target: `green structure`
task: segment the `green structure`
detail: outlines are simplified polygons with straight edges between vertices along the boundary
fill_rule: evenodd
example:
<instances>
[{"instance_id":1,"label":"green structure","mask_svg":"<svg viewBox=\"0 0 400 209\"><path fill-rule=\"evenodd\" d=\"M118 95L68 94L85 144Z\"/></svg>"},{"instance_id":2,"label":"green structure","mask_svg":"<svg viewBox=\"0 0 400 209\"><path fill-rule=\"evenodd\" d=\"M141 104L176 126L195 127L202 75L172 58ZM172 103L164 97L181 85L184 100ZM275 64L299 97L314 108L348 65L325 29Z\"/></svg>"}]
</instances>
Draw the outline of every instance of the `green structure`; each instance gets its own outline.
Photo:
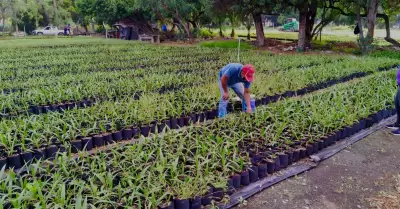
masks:
<instances>
[{"instance_id":1,"label":"green structure","mask_svg":"<svg viewBox=\"0 0 400 209\"><path fill-rule=\"evenodd\" d=\"M283 31L287 31L294 32L299 30L299 22L295 19L297 18L289 18L285 20L285 24L284 24L282 29Z\"/></svg>"}]
</instances>

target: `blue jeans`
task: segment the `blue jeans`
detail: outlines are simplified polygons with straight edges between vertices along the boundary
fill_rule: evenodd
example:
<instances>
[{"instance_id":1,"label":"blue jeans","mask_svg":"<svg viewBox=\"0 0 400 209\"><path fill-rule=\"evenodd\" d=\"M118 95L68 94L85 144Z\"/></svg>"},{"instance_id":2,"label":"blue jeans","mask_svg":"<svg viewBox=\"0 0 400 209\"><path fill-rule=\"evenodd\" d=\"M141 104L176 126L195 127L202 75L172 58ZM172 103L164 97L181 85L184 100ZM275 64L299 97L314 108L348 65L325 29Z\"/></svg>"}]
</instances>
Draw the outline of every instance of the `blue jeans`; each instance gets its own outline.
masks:
<instances>
[{"instance_id":1,"label":"blue jeans","mask_svg":"<svg viewBox=\"0 0 400 209\"><path fill-rule=\"evenodd\" d=\"M221 97L218 109L218 117L221 118L225 117L227 113L227 110L228 100L224 100L223 97L224 91L221 84L221 80L219 78L218 80L218 84L220 89ZM237 83L235 84L227 87L233 89L234 91L237 95L242 101L242 110L245 111L247 110L247 106L244 97L244 88L243 83Z\"/></svg>"}]
</instances>

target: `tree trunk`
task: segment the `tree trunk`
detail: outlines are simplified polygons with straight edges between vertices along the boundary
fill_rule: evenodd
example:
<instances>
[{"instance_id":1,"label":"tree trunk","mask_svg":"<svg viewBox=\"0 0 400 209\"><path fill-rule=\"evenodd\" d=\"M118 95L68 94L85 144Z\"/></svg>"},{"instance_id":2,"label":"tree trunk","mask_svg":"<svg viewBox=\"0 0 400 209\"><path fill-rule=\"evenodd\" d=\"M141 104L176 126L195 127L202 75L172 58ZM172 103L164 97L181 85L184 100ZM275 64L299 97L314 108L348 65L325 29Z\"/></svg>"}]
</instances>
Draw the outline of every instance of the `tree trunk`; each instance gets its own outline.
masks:
<instances>
[{"instance_id":1,"label":"tree trunk","mask_svg":"<svg viewBox=\"0 0 400 209\"><path fill-rule=\"evenodd\" d=\"M264 46L265 36L264 34L262 20L261 13L256 13L258 14L253 14L253 17L255 25L257 37L257 45L260 46Z\"/></svg>"},{"instance_id":2,"label":"tree trunk","mask_svg":"<svg viewBox=\"0 0 400 209\"><path fill-rule=\"evenodd\" d=\"M367 24L368 32L367 36L368 36L371 38L375 37L374 36L374 31L376 20L377 10L379 2L379 0L370 0L370 4L368 9L367 20Z\"/></svg>"},{"instance_id":3,"label":"tree trunk","mask_svg":"<svg viewBox=\"0 0 400 209\"><path fill-rule=\"evenodd\" d=\"M306 33L307 27L307 15L308 5L304 5L300 8L299 9L299 25L298 42L297 51L300 52L304 52L306 47L307 37Z\"/></svg>"},{"instance_id":4,"label":"tree trunk","mask_svg":"<svg viewBox=\"0 0 400 209\"><path fill-rule=\"evenodd\" d=\"M251 25L250 27L248 26L247 25L248 34L247 35L247 39L250 40L251 38L251 34L250 33L251 29Z\"/></svg>"},{"instance_id":5,"label":"tree trunk","mask_svg":"<svg viewBox=\"0 0 400 209\"><path fill-rule=\"evenodd\" d=\"M317 14L317 4L316 0L313 0L309 6L307 14L306 25L306 41L305 46L311 48L311 43L313 35L312 34L312 30L314 26L315 20L315 18Z\"/></svg>"},{"instance_id":6,"label":"tree trunk","mask_svg":"<svg viewBox=\"0 0 400 209\"><path fill-rule=\"evenodd\" d=\"M232 39L235 35L235 31L234 28L232 28L231 33L230 37L231 35Z\"/></svg>"},{"instance_id":7,"label":"tree trunk","mask_svg":"<svg viewBox=\"0 0 400 209\"><path fill-rule=\"evenodd\" d=\"M397 41L391 38L390 25L390 21L389 16L388 16L385 14L378 14L377 16L384 19L385 23L386 35L385 40L393 45L397 47L400 47L400 43Z\"/></svg>"},{"instance_id":8,"label":"tree trunk","mask_svg":"<svg viewBox=\"0 0 400 209\"><path fill-rule=\"evenodd\" d=\"M360 6L357 6L356 13L357 11L357 23L359 27L360 33L359 32L360 36L360 39L363 39L364 37L362 24L360 10Z\"/></svg>"},{"instance_id":9,"label":"tree trunk","mask_svg":"<svg viewBox=\"0 0 400 209\"><path fill-rule=\"evenodd\" d=\"M6 12L2 13L2 20L3 22L2 33L4 36L5 26L6 21L4 13Z\"/></svg>"}]
</instances>

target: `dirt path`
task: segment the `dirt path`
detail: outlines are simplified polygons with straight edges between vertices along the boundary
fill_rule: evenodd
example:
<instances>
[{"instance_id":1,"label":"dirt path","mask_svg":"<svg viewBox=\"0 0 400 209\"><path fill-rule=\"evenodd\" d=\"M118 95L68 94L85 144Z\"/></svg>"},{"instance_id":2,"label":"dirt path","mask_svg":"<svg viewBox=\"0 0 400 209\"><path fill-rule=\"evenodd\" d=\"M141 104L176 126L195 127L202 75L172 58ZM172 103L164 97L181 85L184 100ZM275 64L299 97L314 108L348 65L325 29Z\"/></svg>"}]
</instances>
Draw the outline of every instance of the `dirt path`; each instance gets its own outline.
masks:
<instances>
[{"instance_id":1,"label":"dirt path","mask_svg":"<svg viewBox=\"0 0 400 209\"><path fill-rule=\"evenodd\" d=\"M400 136L392 136L388 129L382 129L337 154L331 158L322 162L314 169L295 177L282 182L254 196L235 208L236 209L272 209L361 209L368 208L391 209L400 209Z\"/></svg>"}]
</instances>

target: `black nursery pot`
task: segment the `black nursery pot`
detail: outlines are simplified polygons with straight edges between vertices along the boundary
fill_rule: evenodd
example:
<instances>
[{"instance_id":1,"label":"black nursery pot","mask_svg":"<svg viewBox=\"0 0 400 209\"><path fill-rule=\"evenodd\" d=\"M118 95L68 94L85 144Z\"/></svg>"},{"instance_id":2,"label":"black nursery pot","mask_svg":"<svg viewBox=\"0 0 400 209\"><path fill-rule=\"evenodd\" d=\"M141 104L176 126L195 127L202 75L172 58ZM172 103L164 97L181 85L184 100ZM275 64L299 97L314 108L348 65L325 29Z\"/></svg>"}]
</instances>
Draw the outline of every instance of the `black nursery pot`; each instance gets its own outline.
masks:
<instances>
[{"instance_id":1,"label":"black nursery pot","mask_svg":"<svg viewBox=\"0 0 400 209\"><path fill-rule=\"evenodd\" d=\"M293 151L292 162L297 162L300 158L300 150L295 150Z\"/></svg>"},{"instance_id":2,"label":"black nursery pot","mask_svg":"<svg viewBox=\"0 0 400 209\"><path fill-rule=\"evenodd\" d=\"M2 169L5 165L7 169L7 158L0 158L0 169Z\"/></svg>"},{"instance_id":3,"label":"black nursery pot","mask_svg":"<svg viewBox=\"0 0 400 209\"><path fill-rule=\"evenodd\" d=\"M266 177L267 175L268 177L268 167L267 163L260 163L258 166L258 178L261 179Z\"/></svg>"},{"instance_id":4,"label":"black nursery pot","mask_svg":"<svg viewBox=\"0 0 400 209\"><path fill-rule=\"evenodd\" d=\"M241 176L242 175L236 174L231 177L233 181L233 185L235 189L239 189L241 184Z\"/></svg>"},{"instance_id":5,"label":"black nursery pot","mask_svg":"<svg viewBox=\"0 0 400 209\"><path fill-rule=\"evenodd\" d=\"M299 153L300 151L299 156L299 160L306 157L307 155L307 149L305 148L301 148L300 150L299 148Z\"/></svg>"},{"instance_id":6,"label":"black nursery pot","mask_svg":"<svg viewBox=\"0 0 400 209\"><path fill-rule=\"evenodd\" d=\"M250 181L251 183L255 182L259 179L258 174L259 176L258 167L256 166L252 166L248 169L249 173Z\"/></svg>"},{"instance_id":7,"label":"black nursery pot","mask_svg":"<svg viewBox=\"0 0 400 209\"><path fill-rule=\"evenodd\" d=\"M268 174L272 174L274 172L278 170L276 166L276 159L269 161L267 161L267 172ZM280 159L278 158L277 158L278 160Z\"/></svg>"},{"instance_id":8,"label":"black nursery pot","mask_svg":"<svg viewBox=\"0 0 400 209\"><path fill-rule=\"evenodd\" d=\"M190 209L200 209L202 205L201 202L201 197L194 197L196 198L191 198L190 201Z\"/></svg>"},{"instance_id":9,"label":"black nursery pot","mask_svg":"<svg viewBox=\"0 0 400 209\"><path fill-rule=\"evenodd\" d=\"M33 152L27 152L19 154L21 155L21 159L23 164L31 162L33 158Z\"/></svg>"},{"instance_id":10,"label":"black nursery pot","mask_svg":"<svg viewBox=\"0 0 400 209\"><path fill-rule=\"evenodd\" d=\"M213 199L218 200L218 201L222 199L224 194L224 192L222 188L213 188Z\"/></svg>"},{"instance_id":11,"label":"black nursery pot","mask_svg":"<svg viewBox=\"0 0 400 209\"><path fill-rule=\"evenodd\" d=\"M250 177L249 172L247 169L245 172L244 170L241 174L241 184L242 186L246 186L250 184Z\"/></svg>"},{"instance_id":12,"label":"black nursery pot","mask_svg":"<svg viewBox=\"0 0 400 209\"><path fill-rule=\"evenodd\" d=\"M190 209L190 203L189 199L174 199L174 205L175 207L173 208L178 209Z\"/></svg>"},{"instance_id":13,"label":"black nursery pot","mask_svg":"<svg viewBox=\"0 0 400 209\"><path fill-rule=\"evenodd\" d=\"M112 133L112 136L113 140L117 142L122 140L123 139L122 132L120 131L116 131Z\"/></svg>"},{"instance_id":14,"label":"black nursery pot","mask_svg":"<svg viewBox=\"0 0 400 209\"><path fill-rule=\"evenodd\" d=\"M56 152L57 154L58 147L54 145L50 145L50 146L46 148L46 155L48 159L54 159L56 156Z\"/></svg>"},{"instance_id":15,"label":"black nursery pot","mask_svg":"<svg viewBox=\"0 0 400 209\"><path fill-rule=\"evenodd\" d=\"M181 117L179 118L178 119L178 125L179 127L183 127L185 124L184 123L184 119L185 118Z\"/></svg>"},{"instance_id":16,"label":"black nursery pot","mask_svg":"<svg viewBox=\"0 0 400 209\"><path fill-rule=\"evenodd\" d=\"M135 127L133 127L132 130L132 135L131 139L132 137L136 138L140 137L141 131L139 128Z\"/></svg>"},{"instance_id":17,"label":"black nursery pot","mask_svg":"<svg viewBox=\"0 0 400 209\"><path fill-rule=\"evenodd\" d=\"M208 190L207 194L204 197L203 195L201 202L202 200L202 205L204 206L209 205L211 204L212 198L213 189L211 186Z\"/></svg>"},{"instance_id":18,"label":"black nursery pot","mask_svg":"<svg viewBox=\"0 0 400 209\"><path fill-rule=\"evenodd\" d=\"M93 142L92 137L86 137L82 139L82 149L88 151L89 151L93 149Z\"/></svg>"},{"instance_id":19,"label":"black nursery pot","mask_svg":"<svg viewBox=\"0 0 400 209\"><path fill-rule=\"evenodd\" d=\"M288 164L289 159L288 161L288 155L284 153L282 153L278 154L278 155L281 168L285 168L287 167L289 163Z\"/></svg>"},{"instance_id":20,"label":"black nursery pot","mask_svg":"<svg viewBox=\"0 0 400 209\"><path fill-rule=\"evenodd\" d=\"M306 148L306 155L308 156L312 156L310 155L314 154L314 148L312 144L308 144Z\"/></svg>"},{"instance_id":21,"label":"black nursery pot","mask_svg":"<svg viewBox=\"0 0 400 209\"><path fill-rule=\"evenodd\" d=\"M37 160L41 160L46 159L46 153L44 149L35 149L37 150L33 150L33 159Z\"/></svg>"},{"instance_id":22,"label":"black nursery pot","mask_svg":"<svg viewBox=\"0 0 400 209\"><path fill-rule=\"evenodd\" d=\"M187 116L183 118L184 122L184 126L189 126L190 124L191 117Z\"/></svg>"},{"instance_id":23,"label":"black nursery pot","mask_svg":"<svg viewBox=\"0 0 400 209\"><path fill-rule=\"evenodd\" d=\"M105 145L112 144L113 143L112 134L108 133L104 133L106 134L103 134L103 137Z\"/></svg>"},{"instance_id":24,"label":"black nursery pot","mask_svg":"<svg viewBox=\"0 0 400 209\"><path fill-rule=\"evenodd\" d=\"M22 167L21 156L18 154L14 154L16 155L9 156L7 159L7 166L10 168L18 169Z\"/></svg>"},{"instance_id":25,"label":"black nursery pot","mask_svg":"<svg viewBox=\"0 0 400 209\"><path fill-rule=\"evenodd\" d=\"M132 134L132 129L128 128L124 129L122 131L122 139L124 140L128 140L132 138L133 132Z\"/></svg>"},{"instance_id":26,"label":"black nursery pot","mask_svg":"<svg viewBox=\"0 0 400 209\"><path fill-rule=\"evenodd\" d=\"M190 122L192 123L196 123L197 121L197 115L195 114L191 114L190 118Z\"/></svg>"},{"instance_id":27,"label":"black nursery pot","mask_svg":"<svg viewBox=\"0 0 400 209\"><path fill-rule=\"evenodd\" d=\"M79 153L77 152L82 151L82 141L80 140L74 140L72 141L71 142L71 152L74 153Z\"/></svg>"},{"instance_id":28,"label":"black nursery pot","mask_svg":"<svg viewBox=\"0 0 400 209\"><path fill-rule=\"evenodd\" d=\"M275 171L279 171L281 169L281 165L280 158L279 156L275 158Z\"/></svg>"},{"instance_id":29,"label":"black nursery pot","mask_svg":"<svg viewBox=\"0 0 400 209\"><path fill-rule=\"evenodd\" d=\"M158 133L164 132L163 131L165 128L166 124L164 123L159 123L161 124L157 124L157 129Z\"/></svg>"},{"instance_id":30,"label":"black nursery pot","mask_svg":"<svg viewBox=\"0 0 400 209\"><path fill-rule=\"evenodd\" d=\"M233 185L233 181L232 178L229 178L228 181L228 186L227 191L228 195L232 195L235 191L235 189Z\"/></svg>"},{"instance_id":31,"label":"black nursery pot","mask_svg":"<svg viewBox=\"0 0 400 209\"><path fill-rule=\"evenodd\" d=\"M178 127L178 120L176 118L172 118L171 120L170 118L170 125L171 129L177 129Z\"/></svg>"},{"instance_id":32,"label":"black nursery pot","mask_svg":"<svg viewBox=\"0 0 400 209\"><path fill-rule=\"evenodd\" d=\"M314 150L314 153L317 153L319 150L319 143L318 142L314 142L312 145Z\"/></svg>"},{"instance_id":33,"label":"black nursery pot","mask_svg":"<svg viewBox=\"0 0 400 209\"><path fill-rule=\"evenodd\" d=\"M293 161L293 152L291 151L287 151L286 153L288 157L288 165L291 165Z\"/></svg>"},{"instance_id":34,"label":"black nursery pot","mask_svg":"<svg viewBox=\"0 0 400 209\"><path fill-rule=\"evenodd\" d=\"M262 160L264 156L260 154L254 154L252 157L252 163L255 164L260 163Z\"/></svg>"},{"instance_id":35,"label":"black nursery pot","mask_svg":"<svg viewBox=\"0 0 400 209\"><path fill-rule=\"evenodd\" d=\"M105 144L103 136L99 135L97 135L92 138L93 142L93 146L94 148L99 147L105 146L103 145Z\"/></svg>"},{"instance_id":36,"label":"black nursery pot","mask_svg":"<svg viewBox=\"0 0 400 209\"><path fill-rule=\"evenodd\" d=\"M150 132L150 127L148 126L143 126L139 129L141 130L141 134L145 137L148 137Z\"/></svg>"}]
</instances>

